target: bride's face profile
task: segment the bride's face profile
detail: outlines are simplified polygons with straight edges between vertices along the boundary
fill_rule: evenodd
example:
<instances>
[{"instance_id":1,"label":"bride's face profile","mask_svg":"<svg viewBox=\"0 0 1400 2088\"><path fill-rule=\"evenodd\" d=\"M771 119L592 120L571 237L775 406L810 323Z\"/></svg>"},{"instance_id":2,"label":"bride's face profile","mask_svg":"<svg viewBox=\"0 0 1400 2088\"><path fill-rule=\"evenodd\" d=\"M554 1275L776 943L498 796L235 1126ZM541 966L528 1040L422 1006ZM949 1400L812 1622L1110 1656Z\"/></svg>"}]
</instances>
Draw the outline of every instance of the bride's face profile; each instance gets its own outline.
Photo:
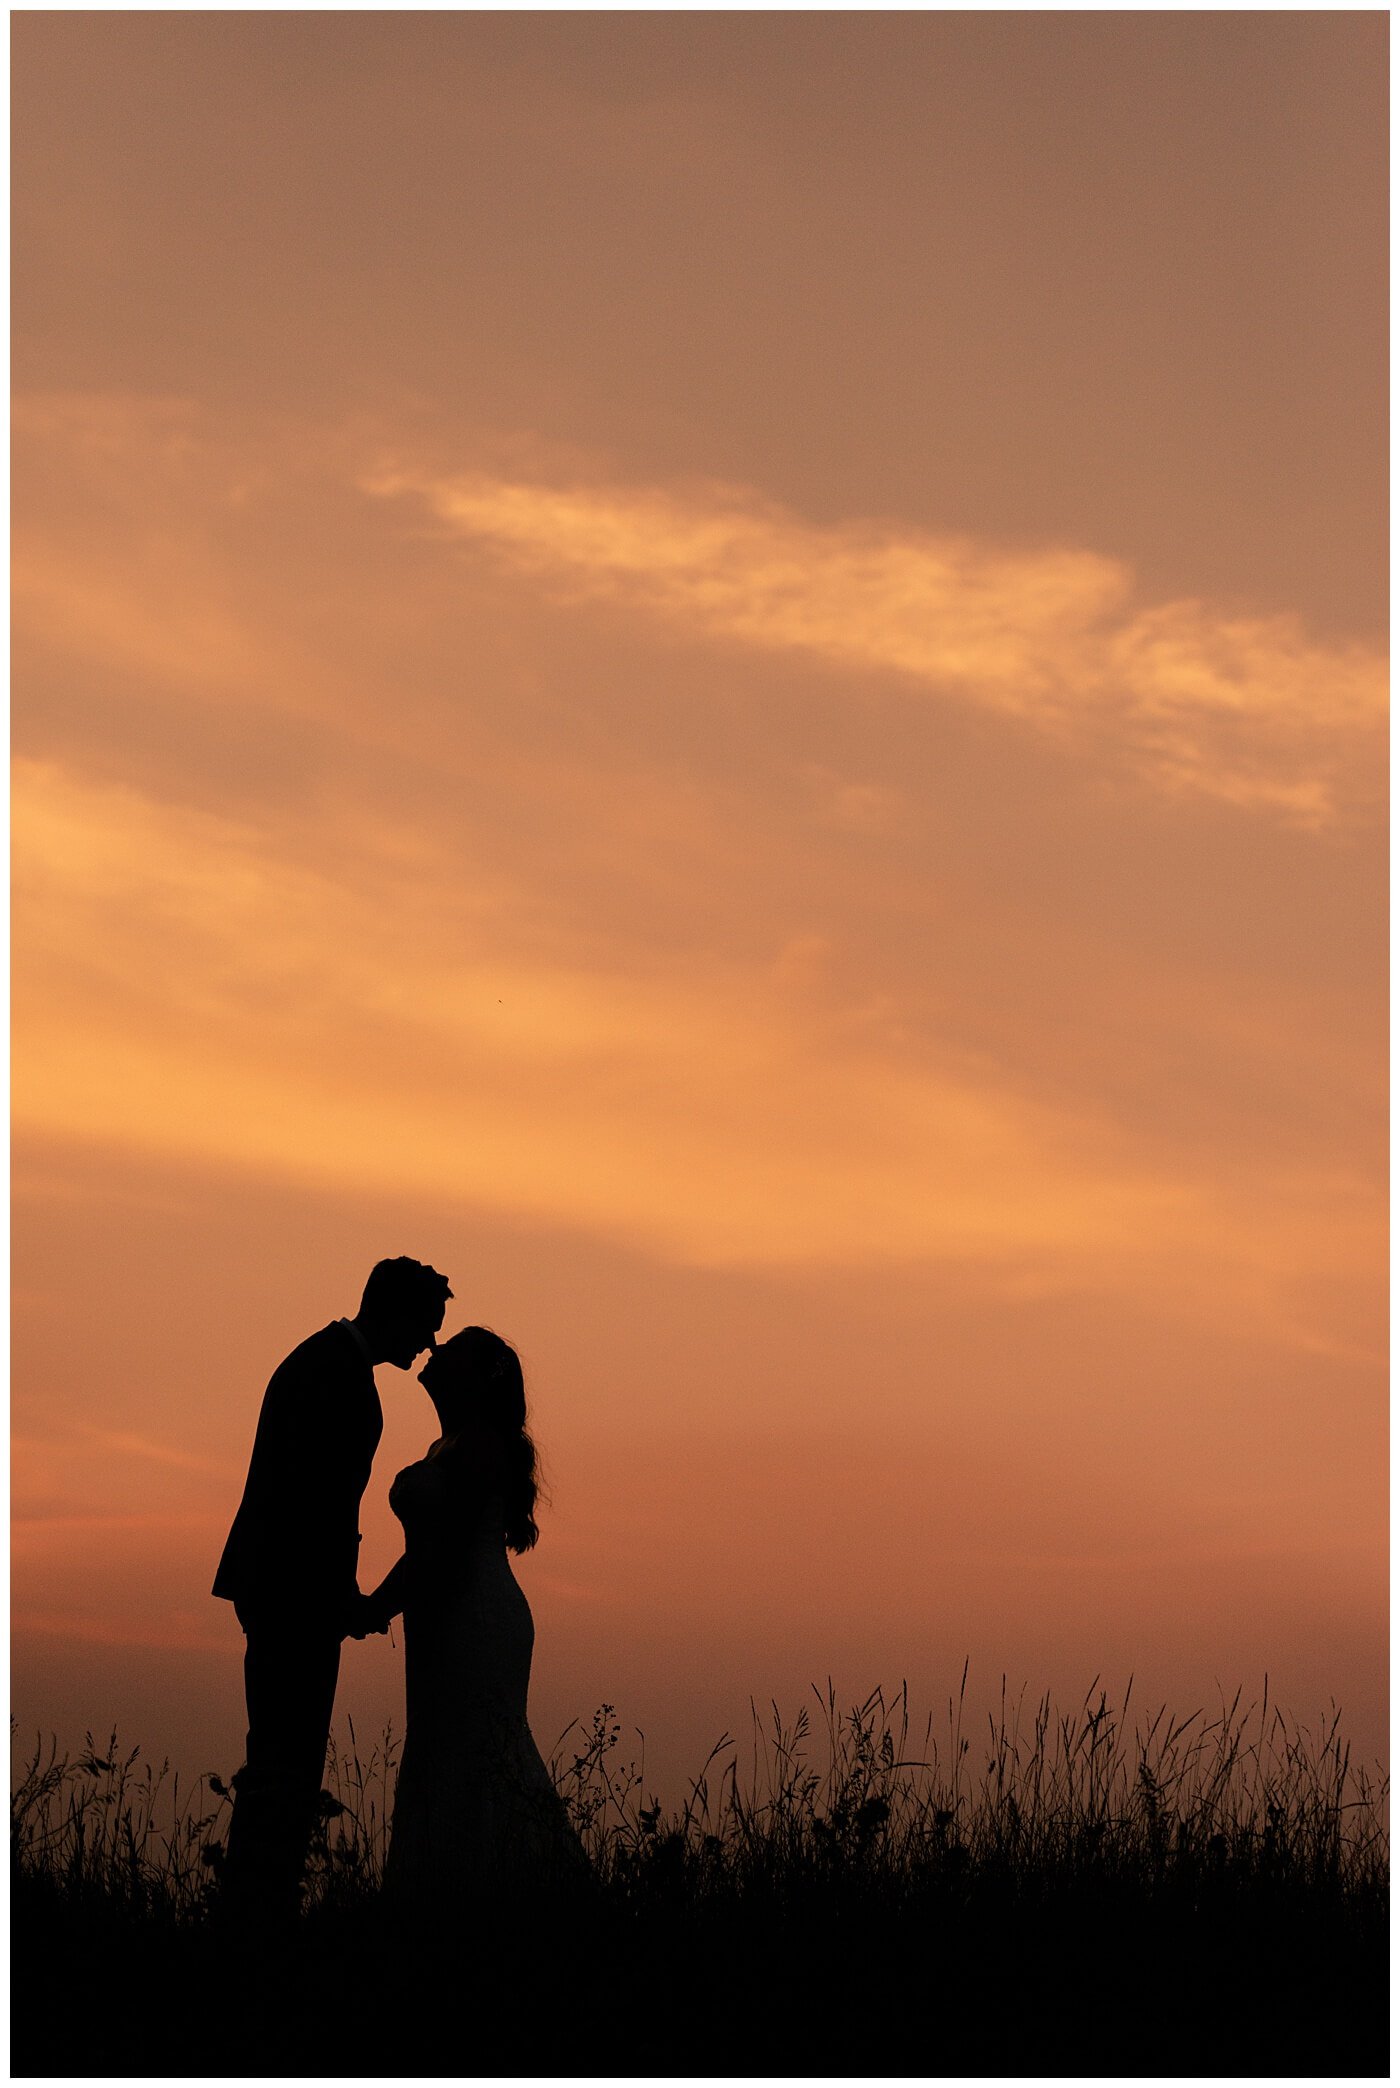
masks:
<instances>
[{"instance_id":1,"label":"bride's face profile","mask_svg":"<svg viewBox=\"0 0 1400 2088\"><path fill-rule=\"evenodd\" d=\"M417 1376L433 1403L445 1436L460 1430L466 1416L474 1373L471 1359L460 1354L453 1355L449 1346L431 1353Z\"/></svg>"},{"instance_id":2,"label":"bride's face profile","mask_svg":"<svg viewBox=\"0 0 1400 2088\"><path fill-rule=\"evenodd\" d=\"M418 1376L436 1410L445 1437L456 1436L468 1427L483 1426L510 1433L525 1428L525 1402L519 1364L514 1351L490 1330L471 1328L460 1330L429 1356Z\"/></svg>"},{"instance_id":3,"label":"bride's face profile","mask_svg":"<svg viewBox=\"0 0 1400 2088\"><path fill-rule=\"evenodd\" d=\"M475 1373L472 1359L455 1353L447 1346L436 1350L429 1355L418 1375L419 1382L432 1392L459 1391L466 1387Z\"/></svg>"}]
</instances>

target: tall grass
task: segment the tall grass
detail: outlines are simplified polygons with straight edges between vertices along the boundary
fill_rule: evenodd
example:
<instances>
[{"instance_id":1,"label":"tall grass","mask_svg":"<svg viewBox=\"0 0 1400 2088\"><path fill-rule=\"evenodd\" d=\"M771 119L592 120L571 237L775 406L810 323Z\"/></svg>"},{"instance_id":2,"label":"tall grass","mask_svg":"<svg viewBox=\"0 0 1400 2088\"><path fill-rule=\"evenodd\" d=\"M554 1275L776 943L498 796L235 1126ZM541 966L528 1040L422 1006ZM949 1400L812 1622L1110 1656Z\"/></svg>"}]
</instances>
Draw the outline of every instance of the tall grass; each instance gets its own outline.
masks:
<instances>
[{"instance_id":1,"label":"tall grass","mask_svg":"<svg viewBox=\"0 0 1400 2088\"><path fill-rule=\"evenodd\" d=\"M166 1759L157 1767L136 1747L124 1752L114 1731L102 1747L87 1733L83 1750L60 1756L55 1740L38 1738L11 1787L11 1860L14 1880L78 1906L96 1904L143 1919L187 1923L203 1919L216 1900L233 1800L232 1782L211 1771L183 1784ZM348 1747L331 1747L307 1864L307 1899L312 1907L370 1897L381 1884L399 1747L390 1730L362 1757L353 1722L348 1723Z\"/></svg>"},{"instance_id":2,"label":"tall grass","mask_svg":"<svg viewBox=\"0 0 1400 2088\"><path fill-rule=\"evenodd\" d=\"M38 1739L11 1786L11 1860L14 1881L79 1906L97 1903L142 1919L170 1920L194 1917L206 1907L212 1886L209 1851L216 1846L229 1789L218 1776L207 1775L182 1788L178 1772L142 1760L139 1746L124 1753L114 1730L103 1747L88 1732L83 1750L75 1756L59 1755L55 1741Z\"/></svg>"},{"instance_id":3,"label":"tall grass","mask_svg":"<svg viewBox=\"0 0 1400 2088\"><path fill-rule=\"evenodd\" d=\"M965 1732L966 1671L941 1733L930 1716L915 1729L905 1688L842 1711L830 1686L792 1716L752 1709L747 1751L722 1739L673 1812L644 1800L642 1771L619 1757L620 1728L606 1706L575 1750L556 1760L556 1780L602 1879L624 1889L658 1865L687 1876L692 1890L831 1884L897 1898L936 1881L992 1877L1023 1892L1060 1892L1072 1881L1147 1888L1233 1881L1347 1898L1384 1895L1388 1870L1388 1780L1353 1763L1335 1709L1313 1730L1301 1725L1263 1697L1177 1718L1163 1707L1129 1724L1131 1688L1117 1710L1095 1686L1072 1713L1058 1713L1047 1696L1028 1707L1003 1689L999 1710Z\"/></svg>"},{"instance_id":4,"label":"tall grass","mask_svg":"<svg viewBox=\"0 0 1400 2088\"><path fill-rule=\"evenodd\" d=\"M308 1868L306 1917L288 1955L243 1959L213 1914L230 1810L229 1783L212 1773L188 1783L111 1740L66 1757L39 1743L22 1760L12 1794L13 2067L19 2075L383 2075L1380 2073L1384 2072L1388 1783L1351 1762L1335 1713L1308 1731L1267 1702L1135 1717L1094 1689L1069 1713L1005 1697L988 1719L970 1716L965 1676L943 1719L914 1721L905 1689L845 1709L829 1686L792 1712L754 1710L742 1745L722 1738L677 1803L661 1804L610 1706L564 1735L554 1755L555 1782L592 1862L597 1893L476 1920L407 1929L380 1893L399 1748L390 1732L366 1751L353 1733L332 1751Z\"/></svg>"},{"instance_id":5,"label":"tall grass","mask_svg":"<svg viewBox=\"0 0 1400 2088\"><path fill-rule=\"evenodd\" d=\"M1038 1897L1091 1886L1122 1891L1269 1889L1356 1903L1384 1898L1388 1873L1388 1780L1352 1762L1336 1711L1309 1730L1267 1700L1175 1716L1161 1707L1130 1722L1131 1688L1116 1709L1095 1686L1071 1713L1006 1696L982 1724L966 1719L966 1674L943 1723L913 1723L906 1687L843 1710L830 1686L792 1714L754 1708L745 1747L720 1739L679 1803L666 1808L646 1788L643 1764L629 1757L612 1706L563 1735L551 1763L556 1784L604 1889L615 1898L832 1893L876 1895L889 1904L980 1882ZM121 1749L115 1735L70 1757L36 1742L11 1791L12 1861L17 1879L73 1902L98 1900L148 1920L198 1922L210 1909L231 1810L229 1783L210 1772L183 1786L177 1773ZM372 1898L383 1875L399 1746L389 1730L363 1755L352 1723L347 1746L333 1746L307 1871L310 1908Z\"/></svg>"}]
</instances>

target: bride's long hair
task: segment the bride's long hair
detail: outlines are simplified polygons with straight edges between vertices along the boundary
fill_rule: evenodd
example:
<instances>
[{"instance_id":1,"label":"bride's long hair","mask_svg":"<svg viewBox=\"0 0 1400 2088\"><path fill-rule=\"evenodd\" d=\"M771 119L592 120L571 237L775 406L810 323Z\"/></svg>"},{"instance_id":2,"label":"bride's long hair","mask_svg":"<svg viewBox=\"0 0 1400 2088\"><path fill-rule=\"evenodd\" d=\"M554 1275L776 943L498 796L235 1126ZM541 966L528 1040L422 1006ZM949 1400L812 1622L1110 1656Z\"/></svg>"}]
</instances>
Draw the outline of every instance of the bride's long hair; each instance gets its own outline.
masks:
<instances>
[{"instance_id":1,"label":"bride's long hair","mask_svg":"<svg viewBox=\"0 0 1400 2088\"><path fill-rule=\"evenodd\" d=\"M527 1409L522 1368L516 1350L490 1329L473 1325L456 1333L435 1354L448 1363L454 1377L461 1369L460 1417L483 1427L500 1456L505 1515L505 1540L509 1549L520 1554L535 1546L539 1533L534 1511L540 1492L539 1456L527 1425ZM450 1399L450 1406L458 1408L459 1400Z\"/></svg>"}]
</instances>

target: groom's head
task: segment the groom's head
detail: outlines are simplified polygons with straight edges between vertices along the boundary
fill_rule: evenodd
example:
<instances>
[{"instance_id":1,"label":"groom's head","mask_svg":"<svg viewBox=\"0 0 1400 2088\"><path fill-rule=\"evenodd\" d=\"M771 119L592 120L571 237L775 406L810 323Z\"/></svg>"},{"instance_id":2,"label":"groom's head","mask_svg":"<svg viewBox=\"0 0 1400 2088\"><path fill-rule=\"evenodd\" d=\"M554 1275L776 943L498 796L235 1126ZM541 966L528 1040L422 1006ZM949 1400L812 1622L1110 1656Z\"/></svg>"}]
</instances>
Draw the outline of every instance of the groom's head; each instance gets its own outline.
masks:
<instances>
[{"instance_id":1,"label":"groom's head","mask_svg":"<svg viewBox=\"0 0 1400 2088\"><path fill-rule=\"evenodd\" d=\"M386 1361L406 1370L423 1350L432 1348L443 1321L446 1303L453 1295L446 1278L435 1269L403 1255L376 1263L366 1283L357 1319L375 1362Z\"/></svg>"}]
</instances>

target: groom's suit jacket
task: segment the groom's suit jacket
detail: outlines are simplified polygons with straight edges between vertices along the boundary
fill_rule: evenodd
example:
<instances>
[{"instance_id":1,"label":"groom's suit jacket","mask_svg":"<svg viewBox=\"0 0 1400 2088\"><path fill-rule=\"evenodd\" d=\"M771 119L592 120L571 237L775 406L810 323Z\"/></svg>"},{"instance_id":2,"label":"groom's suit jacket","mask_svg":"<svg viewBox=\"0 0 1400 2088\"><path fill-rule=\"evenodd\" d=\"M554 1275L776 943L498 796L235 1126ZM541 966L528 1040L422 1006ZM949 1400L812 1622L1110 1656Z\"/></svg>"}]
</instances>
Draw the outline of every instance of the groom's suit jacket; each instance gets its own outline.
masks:
<instances>
[{"instance_id":1,"label":"groom's suit jacket","mask_svg":"<svg viewBox=\"0 0 1400 2088\"><path fill-rule=\"evenodd\" d=\"M372 1369L355 1333L343 1322L333 1322L300 1344L273 1373L263 1400L243 1496L220 1561L212 1593L235 1602L244 1618L253 1613L340 1631L347 1626L356 1594L359 1508L384 1423Z\"/></svg>"}]
</instances>

